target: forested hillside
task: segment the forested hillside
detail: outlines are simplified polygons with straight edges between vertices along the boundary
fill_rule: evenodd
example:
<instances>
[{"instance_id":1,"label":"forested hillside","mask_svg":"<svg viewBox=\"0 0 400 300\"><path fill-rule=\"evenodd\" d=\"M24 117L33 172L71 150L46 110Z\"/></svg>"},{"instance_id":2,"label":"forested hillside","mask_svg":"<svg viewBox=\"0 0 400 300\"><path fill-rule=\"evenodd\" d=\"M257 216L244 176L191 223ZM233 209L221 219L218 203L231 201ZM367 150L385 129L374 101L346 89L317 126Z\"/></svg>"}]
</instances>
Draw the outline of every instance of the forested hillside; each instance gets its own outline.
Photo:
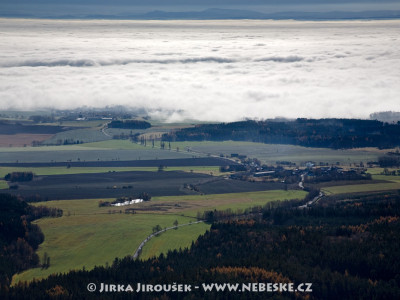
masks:
<instances>
[{"instance_id":1,"label":"forested hillside","mask_svg":"<svg viewBox=\"0 0 400 300\"><path fill-rule=\"evenodd\" d=\"M191 128L186 128L164 135L162 139L172 141L201 141L205 140L216 141L230 140L239 141L247 141L276 144L289 144L310 147L324 147L336 149L345 148L370 147L389 148L395 147L400 145L400 124L390 124L372 120L346 119L298 119L294 120L274 121L276 120L257 121L246 121L229 123L197 125Z\"/></svg>"},{"instance_id":2,"label":"forested hillside","mask_svg":"<svg viewBox=\"0 0 400 300\"><path fill-rule=\"evenodd\" d=\"M35 251L44 240L44 236L39 227L30 222L39 218L49 216L57 217L62 215L62 211L45 207L34 207L29 205L21 199L7 194L0 194L0 287L0 293L5 293L11 281L12 275L26 269L39 266L41 264L47 264L48 262L41 262Z\"/></svg>"},{"instance_id":3,"label":"forested hillside","mask_svg":"<svg viewBox=\"0 0 400 300\"><path fill-rule=\"evenodd\" d=\"M189 250L173 251L167 255L145 261L133 260L129 257L120 260L116 259L111 267L98 267L91 271L75 271L68 274L52 276L40 282L34 282L27 286L21 285L11 289L9 296L13 299L51 298L64 299L124 299L128 297L136 299L346 299L399 299L400 295L399 255L400 233L400 194L385 194L356 196L343 202L329 197L323 204L307 209L297 209L298 202L286 202L282 205L276 203L262 209L262 214L249 215L246 219L227 220L212 224L211 230L197 240ZM139 292L91 293L86 288L89 283L95 283L99 288L101 283L131 284L136 291L136 283L154 284L177 284L228 283L264 283L262 282L294 283L296 287L299 283L312 283L312 292L253 292L205 291L200 289L189 292Z\"/></svg>"}]
</instances>

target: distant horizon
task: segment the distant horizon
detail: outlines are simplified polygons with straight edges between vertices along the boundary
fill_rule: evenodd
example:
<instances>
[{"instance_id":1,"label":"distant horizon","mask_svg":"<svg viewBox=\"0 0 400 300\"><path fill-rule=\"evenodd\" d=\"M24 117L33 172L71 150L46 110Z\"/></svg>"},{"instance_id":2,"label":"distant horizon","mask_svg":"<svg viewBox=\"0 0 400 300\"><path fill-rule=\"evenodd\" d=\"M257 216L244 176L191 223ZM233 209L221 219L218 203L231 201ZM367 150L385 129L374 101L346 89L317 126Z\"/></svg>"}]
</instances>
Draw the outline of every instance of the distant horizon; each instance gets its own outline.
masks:
<instances>
[{"instance_id":1,"label":"distant horizon","mask_svg":"<svg viewBox=\"0 0 400 300\"><path fill-rule=\"evenodd\" d=\"M244 5L184 6L137 6L133 5L129 6L123 5L116 6L106 5L64 5L60 4L52 5L37 5L25 4L18 6L11 5L6 3L0 4L0 18L21 18L44 19L100 19L111 20L115 19L120 20L186 20L191 19L195 20L244 19L250 19L261 20L266 19L279 20L283 19L314 20L321 20L378 19L400 19L400 3L385 3L378 5L373 4L360 6L348 4L349 5L274 5Z\"/></svg>"}]
</instances>

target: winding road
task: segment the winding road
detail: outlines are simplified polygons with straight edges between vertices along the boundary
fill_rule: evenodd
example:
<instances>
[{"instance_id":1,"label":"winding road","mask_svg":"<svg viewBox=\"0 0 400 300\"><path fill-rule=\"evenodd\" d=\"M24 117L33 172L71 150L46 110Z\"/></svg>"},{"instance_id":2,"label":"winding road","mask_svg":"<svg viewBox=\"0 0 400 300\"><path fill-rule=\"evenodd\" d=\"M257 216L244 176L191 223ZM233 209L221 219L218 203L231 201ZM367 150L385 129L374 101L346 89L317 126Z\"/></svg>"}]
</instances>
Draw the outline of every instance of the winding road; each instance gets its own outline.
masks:
<instances>
[{"instance_id":1,"label":"winding road","mask_svg":"<svg viewBox=\"0 0 400 300\"><path fill-rule=\"evenodd\" d=\"M155 236L172 229L176 229L180 227L196 224L204 222L205 221L201 220L199 221L193 222L179 225L166 228L163 229L157 232L151 234L144 240L141 243L135 252L132 257L134 259L138 259L141 253L142 249L149 240Z\"/></svg>"}]
</instances>

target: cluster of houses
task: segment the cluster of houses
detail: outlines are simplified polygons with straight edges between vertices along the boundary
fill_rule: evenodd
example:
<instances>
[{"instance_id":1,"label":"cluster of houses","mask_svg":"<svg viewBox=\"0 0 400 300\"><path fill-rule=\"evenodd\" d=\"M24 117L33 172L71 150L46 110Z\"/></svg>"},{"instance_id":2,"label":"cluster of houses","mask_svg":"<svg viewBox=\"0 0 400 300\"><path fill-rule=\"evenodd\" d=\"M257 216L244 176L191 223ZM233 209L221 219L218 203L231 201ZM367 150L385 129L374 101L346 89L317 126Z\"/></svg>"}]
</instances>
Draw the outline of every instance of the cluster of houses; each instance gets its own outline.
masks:
<instances>
[{"instance_id":1,"label":"cluster of houses","mask_svg":"<svg viewBox=\"0 0 400 300\"><path fill-rule=\"evenodd\" d=\"M289 168L285 167L280 164L276 166L262 166L255 161L247 160L238 165L243 169L239 170L238 166L226 168L229 171L237 171L229 177L233 179L248 180L252 181L258 179L275 181L278 180L283 183L294 183L302 180L303 176L308 181L314 180L319 181L342 180L351 180L370 179L369 174L366 174L366 169L361 167L355 168L345 169L336 165L328 166L316 166L314 162L308 162L304 164L304 168ZM288 163L284 166L295 166L295 164Z\"/></svg>"}]
</instances>

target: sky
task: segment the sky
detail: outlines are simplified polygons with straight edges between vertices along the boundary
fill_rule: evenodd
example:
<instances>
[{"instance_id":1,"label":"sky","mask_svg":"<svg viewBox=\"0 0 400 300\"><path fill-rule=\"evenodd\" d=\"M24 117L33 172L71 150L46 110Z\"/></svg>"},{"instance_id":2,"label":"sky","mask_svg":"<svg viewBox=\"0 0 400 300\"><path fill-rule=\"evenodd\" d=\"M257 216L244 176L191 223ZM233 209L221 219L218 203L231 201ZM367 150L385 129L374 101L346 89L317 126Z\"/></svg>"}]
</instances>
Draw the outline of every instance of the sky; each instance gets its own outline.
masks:
<instances>
[{"instance_id":1,"label":"sky","mask_svg":"<svg viewBox=\"0 0 400 300\"><path fill-rule=\"evenodd\" d=\"M233 121L245 118L304 117L347 117L367 118L370 113L389 110L400 111L400 39L399 35L400 21L367 21L319 22L238 20L232 21L166 21L42 20L0 19L0 109L30 110L47 108L66 109L85 106L96 107L123 105L136 109L144 109L150 116L172 122L186 120L217 121Z\"/></svg>"},{"instance_id":2,"label":"sky","mask_svg":"<svg viewBox=\"0 0 400 300\"><path fill-rule=\"evenodd\" d=\"M368 3L382 4L383 3L395 3L398 1L392 0L384 0L386 1L378 0L337 0L111 0L48 0L1 0L5 3L12 3L16 5L27 3L42 4L66 4L81 5L85 4L94 5L98 5L102 4L107 5L138 5L142 6L157 5L169 6L182 5L265 5L304 4L340 4L357 3L361 5Z\"/></svg>"},{"instance_id":3,"label":"sky","mask_svg":"<svg viewBox=\"0 0 400 300\"><path fill-rule=\"evenodd\" d=\"M264 13L307 11L308 12L347 11L395 10L400 10L400 4L398 0L306 0L145 0L39 0L0 0L0 16L23 16L28 15L34 17L54 17L68 15L76 17L80 17L99 14L103 15L120 16L140 14L156 10L171 11L201 11L210 8L217 8L251 10Z\"/></svg>"}]
</instances>

